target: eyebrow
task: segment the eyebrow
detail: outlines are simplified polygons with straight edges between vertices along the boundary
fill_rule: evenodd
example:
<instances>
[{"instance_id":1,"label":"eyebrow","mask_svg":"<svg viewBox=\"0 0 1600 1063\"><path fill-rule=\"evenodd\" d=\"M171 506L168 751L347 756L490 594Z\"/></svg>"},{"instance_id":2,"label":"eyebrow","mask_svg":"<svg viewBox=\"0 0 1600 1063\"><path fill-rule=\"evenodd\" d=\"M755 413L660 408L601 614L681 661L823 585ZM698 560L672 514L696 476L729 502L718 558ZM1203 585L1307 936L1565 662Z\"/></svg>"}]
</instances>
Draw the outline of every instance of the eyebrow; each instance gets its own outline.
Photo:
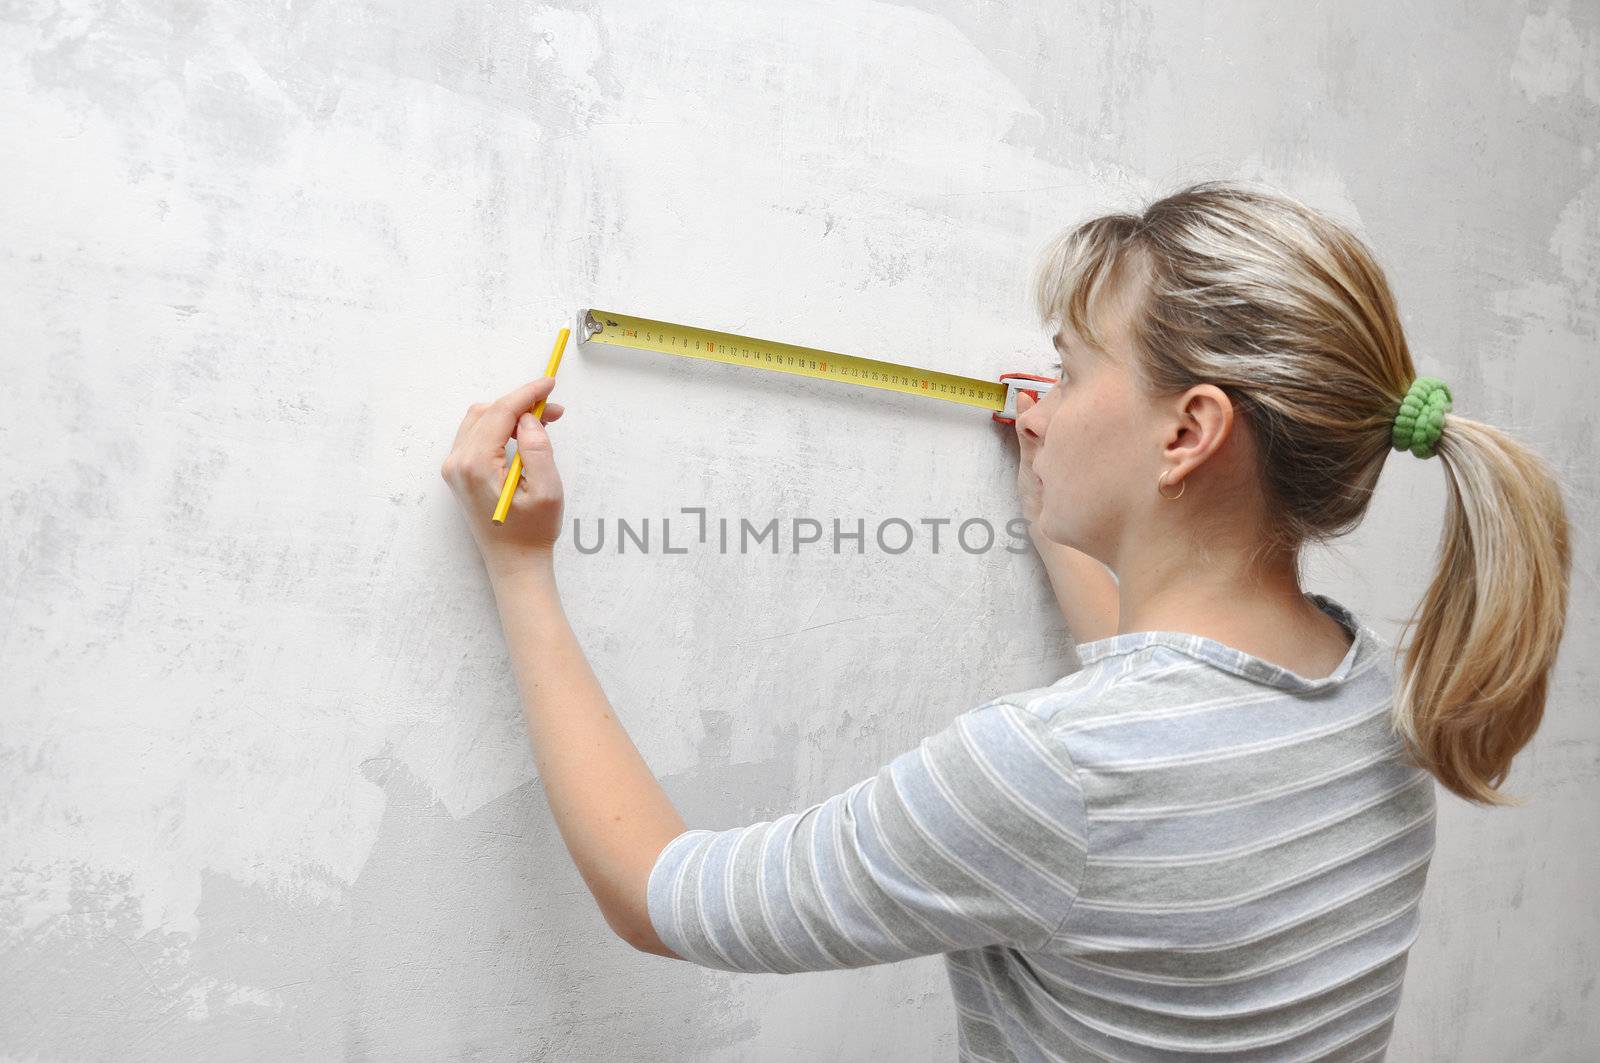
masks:
<instances>
[{"instance_id":1,"label":"eyebrow","mask_svg":"<svg viewBox=\"0 0 1600 1063\"><path fill-rule=\"evenodd\" d=\"M1069 353L1067 348L1061 339L1059 334L1052 335L1052 343L1056 351L1064 356Z\"/></svg>"}]
</instances>

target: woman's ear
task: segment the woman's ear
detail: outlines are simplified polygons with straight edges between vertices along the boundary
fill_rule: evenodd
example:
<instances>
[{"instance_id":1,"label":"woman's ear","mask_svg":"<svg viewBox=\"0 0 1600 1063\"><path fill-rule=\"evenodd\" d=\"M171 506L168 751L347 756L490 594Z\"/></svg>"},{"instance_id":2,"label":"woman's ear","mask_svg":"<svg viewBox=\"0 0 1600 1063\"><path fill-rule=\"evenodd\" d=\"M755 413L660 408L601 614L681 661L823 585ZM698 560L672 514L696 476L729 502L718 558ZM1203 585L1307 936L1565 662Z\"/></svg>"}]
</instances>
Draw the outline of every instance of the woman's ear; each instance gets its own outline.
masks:
<instances>
[{"instance_id":1,"label":"woman's ear","mask_svg":"<svg viewBox=\"0 0 1600 1063\"><path fill-rule=\"evenodd\" d=\"M1222 447L1232 433L1235 411L1231 400L1221 388L1210 384L1201 384L1189 389L1178 399L1177 417L1166 442L1167 457L1183 466L1174 473L1180 477L1191 471Z\"/></svg>"}]
</instances>

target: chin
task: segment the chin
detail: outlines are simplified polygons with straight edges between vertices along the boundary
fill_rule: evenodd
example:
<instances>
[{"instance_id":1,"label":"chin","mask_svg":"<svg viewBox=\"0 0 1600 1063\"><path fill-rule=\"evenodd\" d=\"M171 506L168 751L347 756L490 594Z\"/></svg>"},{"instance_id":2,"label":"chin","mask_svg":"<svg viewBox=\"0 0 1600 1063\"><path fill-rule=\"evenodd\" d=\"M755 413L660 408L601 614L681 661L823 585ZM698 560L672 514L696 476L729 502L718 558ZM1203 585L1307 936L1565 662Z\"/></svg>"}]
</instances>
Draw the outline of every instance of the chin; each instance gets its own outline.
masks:
<instances>
[{"instance_id":1,"label":"chin","mask_svg":"<svg viewBox=\"0 0 1600 1063\"><path fill-rule=\"evenodd\" d=\"M1077 529L1070 522L1050 520L1042 517L1040 529L1045 538L1058 545L1069 547L1076 550L1083 551L1083 547L1079 545L1081 538L1077 533Z\"/></svg>"},{"instance_id":2,"label":"chin","mask_svg":"<svg viewBox=\"0 0 1600 1063\"><path fill-rule=\"evenodd\" d=\"M1038 523L1039 533L1050 542L1065 545L1054 522L1042 515Z\"/></svg>"}]
</instances>

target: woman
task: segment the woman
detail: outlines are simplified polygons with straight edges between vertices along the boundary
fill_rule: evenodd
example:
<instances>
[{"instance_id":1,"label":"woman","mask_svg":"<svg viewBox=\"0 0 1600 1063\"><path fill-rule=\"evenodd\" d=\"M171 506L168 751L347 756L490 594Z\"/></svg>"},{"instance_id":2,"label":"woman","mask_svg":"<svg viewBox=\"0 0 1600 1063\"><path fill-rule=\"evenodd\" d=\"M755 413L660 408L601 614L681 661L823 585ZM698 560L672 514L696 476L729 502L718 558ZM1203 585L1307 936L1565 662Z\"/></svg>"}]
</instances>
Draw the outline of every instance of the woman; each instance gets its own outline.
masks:
<instances>
[{"instance_id":1,"label":"woman","mask_svg":"<svg viewBox=\"0 0 1600 1063\"><path fill-rule=\"evenodd\" d=\"M523 412L551 390L546 378L469 412L442 472L460 499L493 581L544 787L565 841L613 930L638 949L725 970L792 973L945 955L964 1060L1381 1059L1386 1051L1433 846L1434 781L1472 802L1509 803L1497 788L1537 726L1565 621L1569 532L1558 485L1535 455L1494 428L1455 416L1443 381L1415 374L1393 298L1369 251L1344 227L1286 196L1245 185L1208 181L1129 213L1091 219L1052 241L1036 280L1037 305L1061 352L1060 382L1018 417L1020 499L1073 633L1083 667L1048 687L1003 696L969 711L845 792L773 821L722 831L687 829L615 718L562 614L551 567L563 498L545 429ZM1300 589L1299 547L1347 532L1361 520L1390 448L1441 458L1450 492L1441 558L1403 662L1339 602ZM513 430L527 470L506 526L489 522Z\"/></svg>"}]
</instances>

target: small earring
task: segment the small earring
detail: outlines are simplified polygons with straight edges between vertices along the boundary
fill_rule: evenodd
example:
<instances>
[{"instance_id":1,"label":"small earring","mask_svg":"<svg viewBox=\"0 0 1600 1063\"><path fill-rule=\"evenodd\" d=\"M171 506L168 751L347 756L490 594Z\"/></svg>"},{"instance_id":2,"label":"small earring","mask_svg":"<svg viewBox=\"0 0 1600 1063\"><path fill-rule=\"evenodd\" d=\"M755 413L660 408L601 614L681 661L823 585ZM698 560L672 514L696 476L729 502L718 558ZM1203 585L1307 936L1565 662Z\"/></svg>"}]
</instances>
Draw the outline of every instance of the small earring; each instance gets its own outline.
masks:
<instances>
[{"instance_id":1,"label":"small earring","mask_svg":"<svg viewBox=\"0 0 1600 1063\"><path fill-rule=\"evenodd\" d=\"M1186 489L1186 480L1181 484L1179 494L1170 496L1166 495L1161 489L1170 470L1163 472L1158 480L1158 492L1165 498L1172 500L1176 500L1181 497Z\"/></svg>"}]
</instances>

